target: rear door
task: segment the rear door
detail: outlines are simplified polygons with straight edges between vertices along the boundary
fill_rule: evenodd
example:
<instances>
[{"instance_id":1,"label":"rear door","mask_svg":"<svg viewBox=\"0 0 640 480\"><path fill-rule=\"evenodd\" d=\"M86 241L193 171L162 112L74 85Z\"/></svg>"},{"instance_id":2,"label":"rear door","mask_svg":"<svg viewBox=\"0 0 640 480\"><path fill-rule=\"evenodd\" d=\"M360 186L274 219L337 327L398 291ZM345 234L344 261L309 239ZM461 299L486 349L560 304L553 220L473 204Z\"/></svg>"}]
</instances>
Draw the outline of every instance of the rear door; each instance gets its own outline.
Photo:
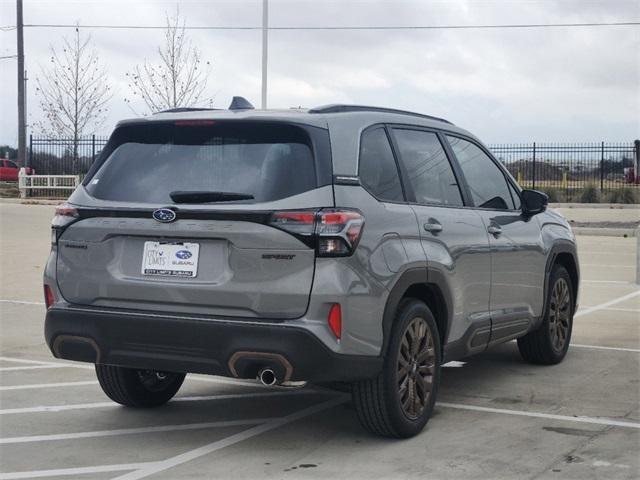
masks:
<instances>
[{"instance_id":1,"label":"rear door","mask_svg":"<svg viewBox=\"0 0 640 480\"><path fill-rule=\"evenodd\" d=\"M447 342L460 342L467 353L484 350L488 342L490 330L489 306L490 282L490 260L487 234L479 215L472 210L464 208L464 202L457 178L437 132L415 127L398 126L393 128L394 143L400 157L408 196L418 220L422 245L426 255L429 268L429 281L440 285L450 293L453 311Z\"/></svg>"},{"instance_id":2,"label":"rear door","mask_svg":"<svg viewBox=\"0 0 640 480\"><path fill-rule=\"evenodd\" d=\"M306 312L315 266L315 249L290 229L276 228L272 222L274 212L333 206L327 131L319 128L257 122L197 122L156 124L134 125L117 130L85 182L69 200L79 207L80 219L65 229L58 241L57 279L62 294L67 301L76 304L248 318L288 319L301 316Z\"/></svg>"}]
</instances>

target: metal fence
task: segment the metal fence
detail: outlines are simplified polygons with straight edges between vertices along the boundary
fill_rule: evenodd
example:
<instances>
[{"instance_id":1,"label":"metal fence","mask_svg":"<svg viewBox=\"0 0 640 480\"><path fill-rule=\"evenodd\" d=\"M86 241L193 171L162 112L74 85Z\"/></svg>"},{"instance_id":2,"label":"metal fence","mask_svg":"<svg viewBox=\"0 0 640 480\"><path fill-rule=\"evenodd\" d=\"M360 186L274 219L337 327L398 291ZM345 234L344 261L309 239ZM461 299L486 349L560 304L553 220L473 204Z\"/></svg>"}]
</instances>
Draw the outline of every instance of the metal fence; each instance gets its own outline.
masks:
<instances>
[{"instance_id":1,"label":"metal fence","mask_svg":"<svg viewBox=\"0 0 640 480\"><path fill-rule=\"evenodd\" d=\"M640 140L629 142L559 143L493 144L487 145L498 160L502 162L523 187L545 191L552 201L621 201L617 195L622 191L626 194L632 189L631 198L636 202L640 201L640 183L637 178L640 155ZM108 137L96 136L82 138L75 142L69 139L35 137L30 136L29 164L39 175L84 175L107 142Z\"/></svg>"},{"instance_id":2,"label":"metal fence","mask_svg":"<svg viewBox=\"0 0 640 480\"><path fill-rule=\"evenodd\" d=\"M608 142L572 144L534 143L528 144L494 144L488 146L495 156L503 163L522 185L532 188L551 188L555 187L576 188L590 184L603 191L634 183L631 178L637 164L638 146L635 142L612 143Z\"/></svg>"},{"instance_id":3,"label":"metal fence","mask_svg":"<svg viewBox=\"0 0 640 480\"><path fill-rule=\"evenodd\" d=\"M107 136L94 136L80 138L76 140L67 138L30 137L29 148L29 166L35 170L37 174L48 175L84 175L87 171L108 140Z\"/></svg>"}]
</instances>

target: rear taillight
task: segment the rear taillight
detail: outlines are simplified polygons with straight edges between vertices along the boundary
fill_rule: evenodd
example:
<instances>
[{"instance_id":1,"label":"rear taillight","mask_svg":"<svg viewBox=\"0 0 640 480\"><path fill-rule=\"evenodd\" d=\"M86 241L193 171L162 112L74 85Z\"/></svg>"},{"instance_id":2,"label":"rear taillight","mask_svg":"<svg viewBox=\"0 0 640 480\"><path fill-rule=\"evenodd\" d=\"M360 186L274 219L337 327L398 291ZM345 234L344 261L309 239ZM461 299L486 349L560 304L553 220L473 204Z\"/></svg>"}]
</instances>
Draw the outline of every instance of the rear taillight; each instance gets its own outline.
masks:
<instances>
[{"instance_id":1,"label":"rear taillight","mask_svg":"<svg viewBox=\"0 0 640 480\"><path fill-rule=\"evenodd\" d=\"M57 206L55 210L55 215L52 221L52 235L51 240L54 245L57 243L57 239L59 234L65 227L74 222L79 218L79 213L76 207L66 203Z\"/></svg>"},{"instance_id":2,"label":"rear taillight","mask_svg":"<svg viewBox=\"0 0 640 480\"><path fill-rule=\"evenodd\" d=\"M55 215L65 217L78 217L78 210L74 206L64 203L57 206L55 210Z\"/></svg>"},{"instance_id":3,"label":"rear taillight","mask_svg":"<svg viewBox=\"0 0 640 480\"><path fill-rule=\"evenodd\" d=\"M313 235L315 230L316 215L316 211L284 211L282 212L276 212L272 215L270 223L273 226L294 234L309 236Z\"/></svg>"},{"instance_id":4,"label":"rear taillight","mask_svg":"<svg viewBox=\"0 0 640 480\"><path fill-rule=\"evenodd\" d=\"M49 309L55 302L55 298L52 290L50 286L45 284L44 287L44 295L46 308Z\"/></svg>"},{"instance_id":5,"label":"rear taillight","mask_svg":"<svg viewBox=\"0 0 640 480\"><path fill-rule=\"evenodd\" d=\"M316 249L316 254L321 257L348 256L352 254L358 244L364 224L364 216L359 212L354 210L338 209L324 209L317 211L286 211L276 212L271 216L270 225L306 239L308 244Z\"/></svg>"},{"instance_id":6,"label":"rear taillight","mask_svg":"<svg viewBox=\"0 0 640 480\"><path fill-rule=\"evenodd\" d=\"M318 236L318 256L347 256L352 254L358 244L364 223L364 218L359 212L347 210L324 210L319 212L316 232Z\"/></svg>"}]
</instances>

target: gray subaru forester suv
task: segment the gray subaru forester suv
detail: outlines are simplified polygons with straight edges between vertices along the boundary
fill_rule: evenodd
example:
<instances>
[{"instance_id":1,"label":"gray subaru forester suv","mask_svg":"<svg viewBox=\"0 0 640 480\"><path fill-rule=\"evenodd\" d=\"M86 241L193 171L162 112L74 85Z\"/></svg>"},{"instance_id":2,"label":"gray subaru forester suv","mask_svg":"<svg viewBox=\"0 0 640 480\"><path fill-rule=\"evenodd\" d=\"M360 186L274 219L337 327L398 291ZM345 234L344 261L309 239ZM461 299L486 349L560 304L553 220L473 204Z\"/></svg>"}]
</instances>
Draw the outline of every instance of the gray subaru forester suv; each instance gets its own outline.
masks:
<instances>
[{"instance_id":1,"label":"gray subaru forester suv","mask_svg":"<svg viewBox=\"0 0 640 480\"><path fill-rule=\"evenodd\" d=\"M568 222L547 207L546 195L520 188L509 173L473 135L445 120L410 112L365 106L333 105L309 109L258 111L237 97L229 110L178 109L120 123L82 183L56 213L53 223L51 253L44 276L47 342L55 357L93 363L102 389L115 402L134 407L158 406L172 399L188 372L258 379L267 384L290 385L301 381L349 384L359 419L370 432L391 437L408 437L421 432L434 408L441 366L515 338L524 360L539 364L558 364L568 351L577 299L579 272L575 239Z\"/></svg>"}]
</instances>

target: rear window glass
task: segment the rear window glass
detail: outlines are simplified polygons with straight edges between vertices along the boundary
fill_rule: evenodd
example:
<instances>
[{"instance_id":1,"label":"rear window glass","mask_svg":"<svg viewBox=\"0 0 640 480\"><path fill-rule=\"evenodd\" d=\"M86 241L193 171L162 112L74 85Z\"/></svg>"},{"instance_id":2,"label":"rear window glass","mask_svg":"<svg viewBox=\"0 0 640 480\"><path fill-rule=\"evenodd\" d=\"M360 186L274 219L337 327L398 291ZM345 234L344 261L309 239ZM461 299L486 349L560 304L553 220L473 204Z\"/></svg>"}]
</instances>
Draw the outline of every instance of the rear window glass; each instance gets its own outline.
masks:
<instances>
[{"instance_id":1,"label":"rear window glass","mask_svg":"<svg viewBox=\"0 0 640 480\"><path fill-rule=\"evenodd\" d=\"M227 192L254 196L252 200L242 200L234 202L249 203L272 201L298 194L318 187L323 183L314 158L314 146L308 133L301 127L283 124L232 123L228 122L202 124L187 121L168 124L143 125L124 127L115 133L106 152L107 157L85 185L91 196L106 200L152 203L173 203L170 192Z\"/></svg>"}]
</instances>

